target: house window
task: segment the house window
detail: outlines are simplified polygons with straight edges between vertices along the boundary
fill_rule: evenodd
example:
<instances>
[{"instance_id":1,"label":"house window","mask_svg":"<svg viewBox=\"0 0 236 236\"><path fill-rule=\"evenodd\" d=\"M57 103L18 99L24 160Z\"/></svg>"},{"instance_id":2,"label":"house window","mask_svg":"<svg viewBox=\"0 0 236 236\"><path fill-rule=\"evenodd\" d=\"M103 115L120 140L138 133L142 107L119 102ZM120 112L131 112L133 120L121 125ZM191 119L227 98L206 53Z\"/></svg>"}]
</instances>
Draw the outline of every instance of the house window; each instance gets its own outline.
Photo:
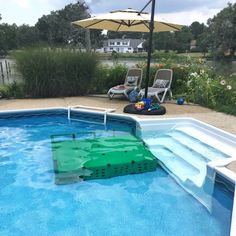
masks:
<instances>
[{"instance_id":1,"label":"house window","mask_svg":"<svg viewBox=\"0 0 236 236\"><path fill-rule=\"evenodd\" d=\"M129 47L128 50L129 50L133 49Z\"/></svg>"},{"instance_id":2,"label":"house window","mask_svg":"<svg viewBox=\"0 0 236 236\"><path fill-rule=\"evenodd\" d=\"M117 42L117 45L120 45L120 42Z\"/></svg>"},{"instance_id":3,"label":"house window","mask_svg":"<svg viewBox=\"0 0 236 236\"><path fill-rule=\"evenodd\" d=\"M114 42L110 42L109 45L112 46L110 45L115 45L115 43Z\"/></svg>"},{"instance_id":4,"label":"house window","mask_svg":"<svg viewBox=\"0 0 236 236\"><path fill-rule=\"evenodd\" d=\"M124 42L121 44L125 45L128 45L128 42Z\"/></svg>"},{"instance_id":5,"label":"house window","mask_svg":"<svg viewBox=\"0 0 236 236\"><path fill-rule=\"evenodd\" d=\"M113 47L110 47L110 50L113 50Z\"/></svg>"}]
</instances>

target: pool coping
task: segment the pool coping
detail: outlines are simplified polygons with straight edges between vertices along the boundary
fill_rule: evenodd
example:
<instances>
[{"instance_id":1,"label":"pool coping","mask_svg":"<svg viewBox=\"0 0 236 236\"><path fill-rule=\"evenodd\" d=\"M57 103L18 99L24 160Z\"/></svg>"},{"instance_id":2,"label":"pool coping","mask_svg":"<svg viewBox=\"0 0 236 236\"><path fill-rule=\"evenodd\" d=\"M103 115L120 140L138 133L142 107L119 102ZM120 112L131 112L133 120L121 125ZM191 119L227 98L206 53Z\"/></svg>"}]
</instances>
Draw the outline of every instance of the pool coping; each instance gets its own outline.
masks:
<instances>
[{"instance_id":1,"label":"pool coping","mask_svg":"<svg viewBox=\"0 0 236 236\"><path fill-rule=\"evenodd\" d=\"M218 136L229 140L232 138L236 144L236 136L226 131L220 129L216 127L190 117L165 118L152 118L142 119L136 116L123 114L110 113L106 115L109 117L119 117L128 118L136 122L136 128L140 129L146 125L146 126L159 122L163 123L176 121L180 123L186 122L196 124L209 131L212 132ZM213 170L217 173L224 177L228 180L235 185L235 194L236 192L236 173L226 168L227 165L233 161L236 161L236 156L232 157L227 159L209 162L207 165L207 168ZM52 107L48 108L28 109L7 110L0 111L0 115L3 114L18 114L26 112L42 111L46 111L61 110L68 111L68 108L64 107ZM231 227L230 236L236 236L236 194L234 195L233 212L232 210ZM95 111L89 111L83 110L83 113L105 114L103 112ZM73 110L76 112L81 112L77 110Z\"/></svg>"}]
</instances>

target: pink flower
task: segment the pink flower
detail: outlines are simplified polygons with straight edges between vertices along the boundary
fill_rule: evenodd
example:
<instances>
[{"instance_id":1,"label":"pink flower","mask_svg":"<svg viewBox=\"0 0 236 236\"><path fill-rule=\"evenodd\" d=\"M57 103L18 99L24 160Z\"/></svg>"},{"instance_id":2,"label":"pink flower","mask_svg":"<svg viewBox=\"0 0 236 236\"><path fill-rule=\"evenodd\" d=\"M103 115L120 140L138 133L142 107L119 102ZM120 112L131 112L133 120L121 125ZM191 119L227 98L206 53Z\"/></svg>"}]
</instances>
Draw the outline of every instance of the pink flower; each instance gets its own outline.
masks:
<instances>
[{"instance_id":1,"label":"pink flower","mask_svg":"<svg viewBox=\"0 0 236 236\"><path fill-rule=\"evenodd\" d=\"M221 85L225 85L226 83L226 81L225 80L221 80L220 83Z\"/></svg>"}]
</instances>

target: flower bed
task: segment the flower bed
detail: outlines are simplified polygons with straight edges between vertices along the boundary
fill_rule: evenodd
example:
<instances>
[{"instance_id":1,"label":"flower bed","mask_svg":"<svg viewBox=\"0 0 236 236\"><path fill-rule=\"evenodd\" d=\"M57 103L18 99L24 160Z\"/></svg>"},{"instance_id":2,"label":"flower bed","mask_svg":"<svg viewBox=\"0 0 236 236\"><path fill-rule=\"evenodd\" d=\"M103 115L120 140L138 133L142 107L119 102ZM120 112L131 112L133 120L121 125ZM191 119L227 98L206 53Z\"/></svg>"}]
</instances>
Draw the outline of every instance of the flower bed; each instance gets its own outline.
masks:
<instances>
[{"instance_id":1,"label":"flower bed","mask_svg":"<svg viewBox=\"0 0 236 236\"><path fill-rule=\"evenodd\" d=\"M149 86L152 86L155 73L159 68L169 68L173 69L172 91L175 98L183 96L187 102L189 102L197 104L230 114L236 115L236 75L232 75L228 77L219 76L213 68L206 66L205 61L201 59L193 60L195 59L188 59L182 64L178 64L171 60L165 60L158 64L154 64L151 68ZM124 81L127 70L126 66L118 64L114 66L106 66L100 65L98 68L98 73L96 74L96 78L92 83L90 87L90 92L95 93L105 93L113 86L124 83ZM146 71L146 64L142 63L135 66L143 69L144 73L142 88L144 87Z\"/></svg>"}]
</instances>

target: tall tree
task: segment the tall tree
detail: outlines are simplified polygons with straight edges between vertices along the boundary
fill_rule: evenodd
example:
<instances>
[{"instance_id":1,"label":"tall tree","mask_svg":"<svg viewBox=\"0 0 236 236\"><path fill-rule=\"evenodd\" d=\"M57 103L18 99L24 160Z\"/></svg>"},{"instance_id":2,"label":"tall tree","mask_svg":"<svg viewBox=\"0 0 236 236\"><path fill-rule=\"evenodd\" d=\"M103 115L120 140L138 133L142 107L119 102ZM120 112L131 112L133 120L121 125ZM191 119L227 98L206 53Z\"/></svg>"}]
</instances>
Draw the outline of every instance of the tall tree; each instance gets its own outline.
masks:
<instances>
[{"instance_id":1,"label":"tall tree","mask_svg":"<svg viewBox=\"0 0 236 236\"><path fill-rule=\"evenodd\" d=\"M211 39L210 45L212 52L215 52L216 59L220 57L223 58L226 56L230 57L232 59L234 58L234 54L236 49L236 3L234 4L229 3L228 6L211 19L208 20L208 33L210 36L210 41Z\"/></svg>"},{"instance_id":2,"label":"tall tree","mask_svg":"<svg viewBox=\"0 0 236 236\"><path fill-rule=\"evenodd\" d=\"M15 49L17 45L16 44L16 36L17 28L16 24L11 25L4 23L5 24L0 24L0 49L4 52L8 51L9 50Z\"/></svg>"},{"instance_id":3,"label":"tall tree","mask_svg":"<svg viewBox=\"0 0 236 236\"><path fill-rule=\"evenodd\" d=\"M197 40L203 32L205 27L206 26L202 23L201 25L198 21L193 22L190 26L190 30L193 36L193 39Z\"/></svg>"},{"instance_id":4,"label":"tall tree","mask_svg":"<svg viewBox=\"0 0 236 236\"><path fill-rule=\"evenodd\" d=\"M207 52L209 51L211 42L212 42L212 36L209 34L208 29L207 27L204 31L199 37L197 41L197 46L200 52L202 52L204 57L205 57Z\"/></svg>"},{"instance_id":5,"label":"tall tree","mask_svg":"<svg viewBox=\"0 0 236 236\"><path fill-rule=\"evenodd\" d=\"M85 31L84 29L72 26L71 23L73 21L79 20L90 17L87 7L84 2L78 1L74 4L70 4L66 6L61 10L56 11L52 11L49 15L45 15L40 18L37 23L36 26L39 32L39 36L41 40L47 42L50 46L57 45L76 45L85 46L86 42L85 37ZM96 32L91 34L92 37L96 37L101 31Z\"/></svg>"},{"instance_id":6,"label":"tall tree","mask_svg":"<svg viewBox=\"0 0 236 236\"><path fill-rule=\"evenodd\" d=\"M122 32L108 31L107 33L107 37L110 39L120 38L119 39L126 37L124 38L138 39L147 38L148 33L147 35L147 33L137 32Z\"/></svg>"},{"instance_id":7,"label":"tall tree","mask_svg":"<svg viewBox=\"0 0 236 236\"><path fill-rule=\"evenodd\" d=\"M176 41L175 50L179 53L189 51L190 47L190 43L193 37L191 31L189 27L184 27L179 31L175 32L175 43Z\"/></svg>"},{"instance_id":8,"label":"tall tree","mask_svg":"<svg viewBox=\"0 0 236 236\"><path fill-rule=\"evenodd\" d=\"M37 29L33 26L31 26L23 24L24 25L20 25L22 26L17 27L16 36L16 43L18 48L23 47L31 46L39 42L38 37L38 33Z\"/></svg>"},{"instance_id":9,"label":"tall tree","mask_svg":"<svg viewBox=\"0 0 236 236\"><path fill-rule=\"evenodd\" d=\"M172 32L161 32L159 33L154 33L153 38L153 45L154 49L159 50L163 50L167 52L170 50L174 50L176 46L175 34Z\"/></svg>"}]
</instances>

